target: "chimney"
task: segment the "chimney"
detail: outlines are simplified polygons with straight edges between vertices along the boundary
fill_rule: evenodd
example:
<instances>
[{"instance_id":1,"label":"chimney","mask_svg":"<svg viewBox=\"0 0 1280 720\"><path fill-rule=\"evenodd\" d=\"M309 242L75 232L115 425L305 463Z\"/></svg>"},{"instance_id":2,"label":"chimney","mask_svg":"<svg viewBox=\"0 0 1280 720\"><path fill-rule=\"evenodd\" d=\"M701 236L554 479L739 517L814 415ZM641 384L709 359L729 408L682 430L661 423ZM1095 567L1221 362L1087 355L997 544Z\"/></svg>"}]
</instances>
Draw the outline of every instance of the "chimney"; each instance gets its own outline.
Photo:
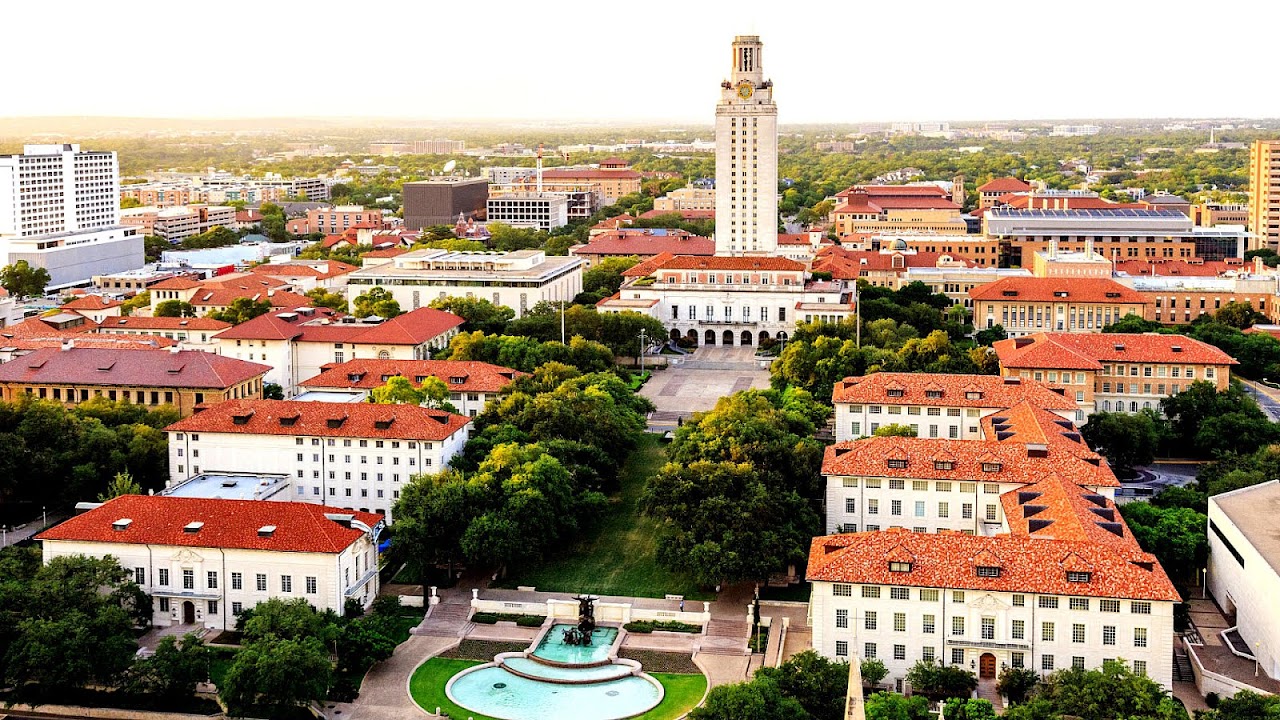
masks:
<instances>
[{"instance_id":1,"label":"chimney","mask_svg":"<svg viewBox=\"0 0 1280 720\"><path fill-rule=\"evenodd\" d=\"M74 349L74 339L70 338L65 338L60 346L62 351Z\"/></svg>"},{"instance_id":2,"label":"chimney","mask_svg":"<svg viewBox=\"0 0 1280 720\"><path fill-rule=\"evenodd\" d=\"M177 345L175 345L169 348L170 354L175 355L179 354L181 348Z\"/></svg>"}]
</instances>

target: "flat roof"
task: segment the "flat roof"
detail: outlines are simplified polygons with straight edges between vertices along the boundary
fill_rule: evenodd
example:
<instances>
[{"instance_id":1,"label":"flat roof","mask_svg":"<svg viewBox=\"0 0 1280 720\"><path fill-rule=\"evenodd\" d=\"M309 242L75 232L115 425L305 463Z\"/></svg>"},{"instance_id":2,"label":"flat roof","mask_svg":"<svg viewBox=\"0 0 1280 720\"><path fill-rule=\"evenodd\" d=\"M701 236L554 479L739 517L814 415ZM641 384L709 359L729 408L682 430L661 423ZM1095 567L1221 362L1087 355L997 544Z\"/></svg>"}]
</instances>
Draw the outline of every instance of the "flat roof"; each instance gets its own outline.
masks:
<instances>
[{"instance_id":1,"label":"flat roof","mask_svg":"<svg viewBox=\"0 0 1280 720\"><path fill-rule=\"evenodd\" d=\"M363 391L321 390L310 390L299 394L291 399L298 401L324 402L337 403L356 403L363 402L368 397L368 393Z\"/></svg>"},{"instance_id":2,"label":"flat roof","mask_svg":"<svg viewBox=\"0 0 1280 720\"><path fill-rule=\"evenodd\" d=\"M289 487L290 476L282 474L209 473L196 476L165 489L161 494L176 497L211 499L266 500ZM287 495L279 499L288 499Z\"/></svg>"},{"instance_id":3,"label":"flat roof","mask_svg":"<svg viewBox=\"0 0 1280 720\"><path fill-rule=\"evenodd\" d=\"M1276 573L1280 573L1280 526L1275 520L1280 514L1280 479L1240 489L1210 498L1231 521Z\"/></svg>"}]
</instances>

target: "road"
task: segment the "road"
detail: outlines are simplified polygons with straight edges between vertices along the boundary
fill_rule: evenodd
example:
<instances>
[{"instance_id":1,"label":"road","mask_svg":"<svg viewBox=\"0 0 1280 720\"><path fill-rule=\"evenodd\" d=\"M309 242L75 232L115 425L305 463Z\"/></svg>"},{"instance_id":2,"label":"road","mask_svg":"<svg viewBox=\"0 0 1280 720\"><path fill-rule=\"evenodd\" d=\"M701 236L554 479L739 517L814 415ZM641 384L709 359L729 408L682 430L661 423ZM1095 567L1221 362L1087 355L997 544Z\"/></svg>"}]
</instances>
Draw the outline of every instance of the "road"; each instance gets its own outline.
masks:
<instances>
[{"instance_id":1,"label":"road","mask_svg":"<svg viewBox=\"0 0 1280 720\"><path fill-rule=\"evenodd\" d=\"M1244 383L1264 411L1273 422L1280 422L1280 392L1274 389L1253 381L1243 380Z\"/></svg>"},{"instance_id":2,"label":"road","mask_svg":"<svg viewBox=\"0 0 1280 720\"><path fill-rule=\"evenodd\" d=\"M0 533L0 547L15 544L41 532L44 528L41 517L37 517L23 524L18 528L12 528ZM47 518L48 527L54 525L67 518L62 515L49 514ZM4 720L1 715L0 720Z\"/></svg>"}]
</instances>

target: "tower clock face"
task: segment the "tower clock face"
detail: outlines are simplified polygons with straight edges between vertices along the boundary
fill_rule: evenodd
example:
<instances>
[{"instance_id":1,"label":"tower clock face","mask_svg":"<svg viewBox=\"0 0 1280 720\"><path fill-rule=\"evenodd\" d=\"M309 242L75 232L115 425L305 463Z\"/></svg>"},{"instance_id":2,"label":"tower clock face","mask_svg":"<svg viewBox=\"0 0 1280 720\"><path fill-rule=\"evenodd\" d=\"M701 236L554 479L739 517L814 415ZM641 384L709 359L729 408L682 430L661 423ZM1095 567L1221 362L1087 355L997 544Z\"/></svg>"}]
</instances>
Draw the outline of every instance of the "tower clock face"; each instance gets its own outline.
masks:
<instances>
[{"instance_id":1,"label":"tower clock face","mask_svg":"<svg viewBox=\"0 0 1280 720\"><path fill-rule=\"evenodd\" d=\"M741 82L737 88L737 94L741 99L746 100L751 98L754 90L752 84L748 82Z\"/></svg>"}]
</instances>

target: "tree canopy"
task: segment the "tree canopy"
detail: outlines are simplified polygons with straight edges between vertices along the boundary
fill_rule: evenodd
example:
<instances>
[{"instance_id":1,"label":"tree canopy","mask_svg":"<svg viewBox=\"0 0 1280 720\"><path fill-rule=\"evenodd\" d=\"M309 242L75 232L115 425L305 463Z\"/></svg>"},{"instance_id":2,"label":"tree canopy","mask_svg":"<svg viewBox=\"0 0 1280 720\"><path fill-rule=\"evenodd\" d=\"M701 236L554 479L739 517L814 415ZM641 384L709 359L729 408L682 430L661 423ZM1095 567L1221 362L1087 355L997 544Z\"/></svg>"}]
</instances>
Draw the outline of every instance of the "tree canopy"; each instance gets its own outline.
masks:
<instances>
[{"instance_id":1,"label":"tree canopy","mask_svg":"<svg viewBox=\"0 0 1280 720\"><path fill-rule=\"evenodd\" d=\"M240 297L233 300L225 309L212 311L207 314L209 318L237 325L270 312L272 308L271 302L267 299L257 300L247 297Z\"/></svg>"},{"instance_id":2,"label":"tree canopy","mask_svg":"<svg viewBox=\"0 0 1280 720\"><path fill-rule=\"evenodd\" d=\"M36 297L43 295L46 287L51 281L50 273L44 267L33 267L25 260L19 260L14 263L0 268L0 285L11 295L17 298Z\"/></svg>"},{"instance_id":3,"label":"tree canopy","mask_svg":"<svg viewBox=\"0 0 1280 720\"><path fill-rule=\"evenodd\" d=\"M375 286L364 293L356 297L353 302L353 312L356 317L361 318L375 316L386 318L395 317L402 313L399 303L389 291L384 288Z\"/></svg>"},{"instance_id":4,"label":"tree canopy","mask_svg":"<svg viewBox=\"0 0 1280 720\"><path fill-rule=\"evenodd\" d=\"M504 305L496 305L486 299L461 296L448 296L433 300L429 306L433 308L446 311L464 319L463 330L501 334L515 315L514 310Z\"/></svg>"}]
</instances>

